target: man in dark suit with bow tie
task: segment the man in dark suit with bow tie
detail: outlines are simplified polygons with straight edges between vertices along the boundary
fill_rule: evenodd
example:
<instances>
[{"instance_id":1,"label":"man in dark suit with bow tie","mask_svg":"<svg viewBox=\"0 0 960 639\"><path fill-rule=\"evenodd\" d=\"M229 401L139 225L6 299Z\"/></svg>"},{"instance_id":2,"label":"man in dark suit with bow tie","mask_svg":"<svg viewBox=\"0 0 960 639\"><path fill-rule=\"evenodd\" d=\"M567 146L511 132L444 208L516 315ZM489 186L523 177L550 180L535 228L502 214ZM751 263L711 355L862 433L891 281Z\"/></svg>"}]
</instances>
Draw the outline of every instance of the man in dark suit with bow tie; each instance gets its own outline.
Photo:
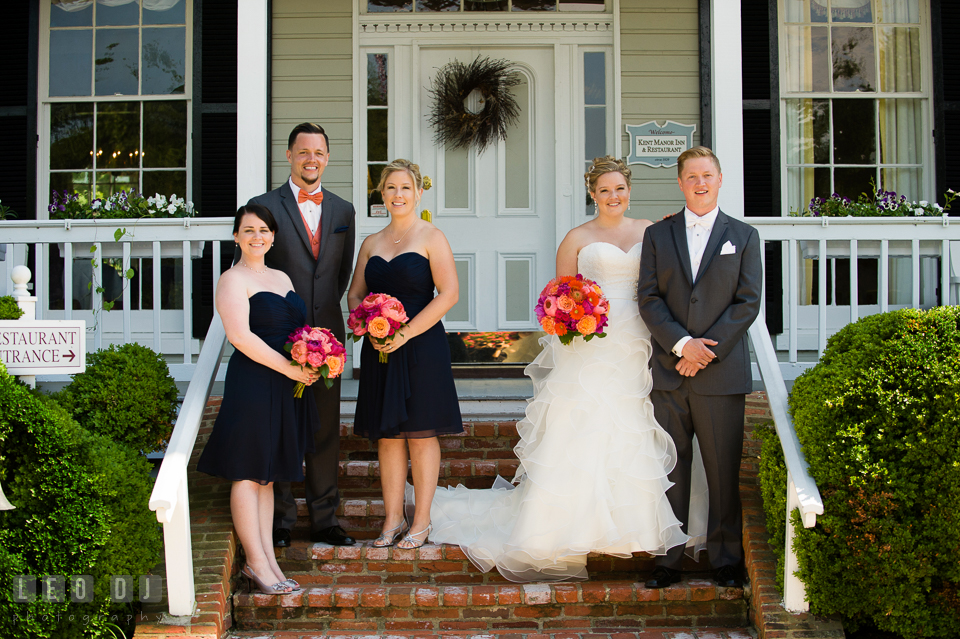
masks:
<instances>
[{"instance_id":1,"label":"man in dark suit with bow tie","mask_svg":"<svg viewBox=\"0 0 960 639\"><path fill-rule=\"evenodd\" d=\"M341 342L345 342L345 329L340 303L349 283L352 271L355 239L355 211L353 205L321 186L321 176L329 160L329 139L323 128L313 123L301 123L290 133L286 155L291 167L290 178L277 189L251 199L250 203L265 206L273 213L278 225L274 246L265 256L266 265L283 271L291 278L295 291L306 303L308 325L330 329ZM306 455L306 501L311 527L311 541L351 546L356 542L340 526L335 513L340 501L337 483L339 454L340 382L338 377L329 390L323 383L312 384L320 419L320 429L314 436L315 452ZM290 531L296 523L297 509L289 482L275 482L274 544L279 547L290 546Z\"/></svg>"},{"instance_id":2,"label":"man in dark suit with bow tie","mask_svg":"<svg viewBox=\"0 0 960 639\"><path fill-rule=\"evenodd\" d=\"M651 396L657 421L672 436L677 448L678 462L668 477L673 484L666 494L685 531L688 523L694 434L698 439L710 491L706 548L718 585L730 587L743 585L742 520L738 481L743 437L745 395L752 391L752 377L746 333L759 314L762 279L759 235L753 227L720 211L717 202L722 179L719 161L709 148L697 147L685 151L678 159L678 182L687 202L684 210L649 227L645 233L638 286L639 313L653 335L652 369L654 384ZM658 589L680 581L683 545L674 547L656 560L656 568L645 586Z\"/></svg>"}]
</instances>

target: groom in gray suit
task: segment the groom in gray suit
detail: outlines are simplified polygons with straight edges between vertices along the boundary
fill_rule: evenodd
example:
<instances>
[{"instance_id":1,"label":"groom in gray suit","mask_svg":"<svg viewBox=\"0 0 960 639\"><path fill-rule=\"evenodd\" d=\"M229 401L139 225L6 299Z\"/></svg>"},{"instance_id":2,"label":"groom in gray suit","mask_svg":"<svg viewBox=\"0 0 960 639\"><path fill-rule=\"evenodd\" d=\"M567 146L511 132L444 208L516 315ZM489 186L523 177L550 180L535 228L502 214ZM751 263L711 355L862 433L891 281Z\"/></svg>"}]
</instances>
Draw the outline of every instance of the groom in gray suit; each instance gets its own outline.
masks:
<instances>
[{"instance_id":1,"label":"groom in gray suit","mask_svg":"<svg viewBox=\"0 0 960 639\"><path fill-rule=\"evenodd\" d=\"M291 168L290 178L277 189L251 199L249 203L265 206L274 214L278 227L273 248L265 255L266 266L284 271L290 278L296 292L306 303L308 325L330 329L341 342L345 342L345 330L340 303L349 283L352 271L355 237L355 211L353 205L321 186L321 176L329 160L329 139L323 128L313 123L301 123L289 134L286 156ZM305 493L311 528L311 541L351 546L356 542L340 526L335 513L340 501L337 483L339 454L340 382L338 377L329 390L322 382L311 385L320 418L320 430L314 434L315 452L306 454ZM280 548L291 544L290 531L297 521L297 509L290 482L275 482L274 544Z\"/></svg>"},{"instance_id":2,"label":"groom in gray suit","mask_svg":"<svg viewBox=\"0 0 960 639\"><path fill-rule=\"evenodd\" d=\"M742 521L738 482L743 436L745 397L753 388L746 332L759 314L762 279L759 235L754 228L721 212L717 203L722 177L719 161L709 148L697 147L685 151L678 159L678 182L687 202L684 210L648 227L643 241L638 288L639 313L653 335L652 369L654 384L651 396L656 419L676 443L678 461L668 478L673 484L666 495L685 532L688 524L694 434L698 438L710 492L706 547L717 585L734 587L743 585ZM645 586L659 589L680 581L680 570L684 547L680 545L657 558L655 570Z\"/></svg>"}]
</instances>

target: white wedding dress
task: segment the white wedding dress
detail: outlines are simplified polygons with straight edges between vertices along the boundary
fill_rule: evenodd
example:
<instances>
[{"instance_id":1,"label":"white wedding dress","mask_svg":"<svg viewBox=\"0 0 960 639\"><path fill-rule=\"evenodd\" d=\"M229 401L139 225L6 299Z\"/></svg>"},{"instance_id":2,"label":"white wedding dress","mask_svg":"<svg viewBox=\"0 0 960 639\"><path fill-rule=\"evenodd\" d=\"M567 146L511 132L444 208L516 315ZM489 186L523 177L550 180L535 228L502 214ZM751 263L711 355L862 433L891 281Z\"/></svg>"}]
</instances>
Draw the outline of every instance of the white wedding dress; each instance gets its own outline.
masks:
<instances>
[{"instance_id":1,"label":"white wedding dress","mask_svg":"<svg viewBox=\"0 0 960 639\"><path fill-rule=\"evenodd\" d=\"M676 463L675 443L655 421L651 400L652 378L648 364L651 353L651 335L640 318L636 298L641 244L625 252L613 244L598 241L582 248L578 257L578 273L599 283L610 304L606 337L585 342L579 338L564 347L554 335L541 338L543 350L525 371L534 381L534 394L518 427L520 441L514 449L520 463L513 485L498 477L492 489L439 488L432 504L432 543L457 544L481 571L496 569L507 579L518 582L587 579L586 562L588 552L627 557L636 552L664 554L668 548L682 544L697 552L705 540L707 517L706 478L696 445L689 536L683 533L664 493L671 484L666 477Z\"/></svg>"}]
</instances>

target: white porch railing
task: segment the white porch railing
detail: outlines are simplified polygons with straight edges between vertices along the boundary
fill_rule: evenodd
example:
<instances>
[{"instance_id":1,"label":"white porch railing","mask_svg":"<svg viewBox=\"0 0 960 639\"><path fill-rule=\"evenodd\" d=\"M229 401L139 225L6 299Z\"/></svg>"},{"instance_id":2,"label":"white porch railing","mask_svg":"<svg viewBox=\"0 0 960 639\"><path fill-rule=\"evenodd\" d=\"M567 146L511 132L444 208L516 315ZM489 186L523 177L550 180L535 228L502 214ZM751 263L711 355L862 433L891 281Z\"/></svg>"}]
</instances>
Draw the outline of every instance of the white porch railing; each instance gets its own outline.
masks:
<instances>
[{"instance_id":1,"label":"white porch railing","mask_svg":"<svg viewBox=\"0 0 960 639\"><path fill-rule=\"evenodd\" d=\"M172 616L192 615L195 607L195 592L187 476L187 466L194 448L199 428L223 353L226 342L225 331L219 315L215 315L210 325L172 435L161 465L149 503L150 509L156 511L158 521L163 524L165 560L169 611Z\"/></svg>"},{"instance_id":2,"label":"white porch railing","mask_svg":"<svg viewBox=\"0 0 960 639\"><path fill-rule=\"evenodd\" d=\"M791 380L815 364L822 354L829 336L844 325L867 315L907 307L919 308L951 303L951 285L960 275L953 263L959 256L960 244L951 253L951 241L960 241L960 221L949 217L923 218L749 218L745 220L758 230L762 241L783 241L784 302L784 334L778 339L777 350L781 354L780 366L784 379ZM818 297L816 305L801 304L801 285L806 279L805 259L817 259L822 266L828 259L833 263L831 284L834 292L833 300L828 299L827 267L819 267L817 276ZM860 305L858 291L867 283L859 280L858 261L878 258L878 279L876 284L878 300L876 304ZM850 259L849 277L850 303L845 307L835 304L837 281L836 259ZM899 258L910 263L909 272L898 279L910 292L902 291L897 304L891 298L891 258ZM932 271L936 280L923 291L921 285ZM801 361L800 353L809 350L809 361ZM938 266L929 258L939 259ZM763 303L766 309L766 290Z\"/></svg>"},{"instance_id":3,"label":"white porch railing","mask_svg":"<svg viewBox=\"0 0 960 639\"><path fill-rule=\"evenodd\" d=\"M216 282L220 274L221 241L231 240L233 219L224 217L126 220L88 220L0 221L0 245L6 248L0 271L5 271L8 282L14 266L25 263L28 245L35 247L35 279L39 292L37 319L87 319L92 335L88 342L92 349L99 350L108 342L125 343L136 341L166 355L182 355L182 363L172 362L169 366L172 376L180 382L192 379L195 367L193 360L197 347L193 338L193 312L194 296L191 258L199 255L198 249L207 241L212 242L212 281ZM135 256L152 258L152 310L131 309L131 286L123 285L121 310L75 310L73 301L75 296L74 258L95 258L97 263L92 269L94 281L104 282L104 258L113 255L120 259L122 272L127 272ZM161 258L182 257L181 287L182 309L161 309ZM61 251L64 265L62 310L53 310L48 290L49 266L47 251ZM93 286L90 291L92 309L102 309L103 295ZM118 243L114 238L119 228L126 231ZM93 254L89 250L90 245L97 249ZM177 320L168 325L163 323L171 319Z\"/></svg>"}]
</instances>

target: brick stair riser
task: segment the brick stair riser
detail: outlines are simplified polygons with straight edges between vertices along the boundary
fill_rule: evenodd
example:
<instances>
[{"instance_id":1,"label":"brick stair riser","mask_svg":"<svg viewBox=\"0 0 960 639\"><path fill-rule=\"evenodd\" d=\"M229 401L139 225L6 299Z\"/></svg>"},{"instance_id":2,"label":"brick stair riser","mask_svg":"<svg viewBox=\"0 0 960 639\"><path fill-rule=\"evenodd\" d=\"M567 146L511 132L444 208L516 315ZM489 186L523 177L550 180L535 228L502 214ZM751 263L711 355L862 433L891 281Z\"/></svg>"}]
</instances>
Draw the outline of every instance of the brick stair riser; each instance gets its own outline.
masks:
<instances>
[{"instance_id":1,"label":"brick stair riser","mask_svg":"<svg viewBox=\"0 0 960 639\"><path fill-rule=\"evenodd\" d=\"M491 631L509 629L533 631L563 630L601 632L637 632L649 628L743 627L747 620L747 606L740 589L718 589L708 581L693 580L664 590L646 590L639 584L628 582L590 582L579 584L476 585L471 586L375 586L306 588L302 593L283 596L234 594L234 622L238 629L268 631L289 630L382 632L387 631Z\"/></svg>"},{"instance_id":2,"label":"brick stair riser","mask_svg":"<svg viewBox=\"0 0 960 639\"><path fill-rule=\"evenodd\" d=\"M519 441L515 420L495 422L464 421L464 434L458 435L445 435L440 437L441 452L444 459L469 459L484 460L507 459L514 458L513 449ZM345 422L340 424L340 461L369 461L377 459L376 446L366 438L354 435L352 423Z\"/></svg>"},{"instance_id":3,"label":"brick stair riser","mask_svg":"<svg viewBox=\"0 0 960 639\"><path fill-rule=\"evenodd\" d=\"M497 584L508 583L497 571L481 573L457 546L427 544L422 549L375 548L366 543L351 547L334 547L323 544L311 544L297 541L291 548L277 550L278 562L285 575L292 577L303 585L409 584ZM655 559L650 555L639 553L630 558L619 558L594 554L588 557L587 569L592 580L633 580L652 571ZM691 573L705 568L685 557L684 569Z\"/></svg>"}]
</instances>

